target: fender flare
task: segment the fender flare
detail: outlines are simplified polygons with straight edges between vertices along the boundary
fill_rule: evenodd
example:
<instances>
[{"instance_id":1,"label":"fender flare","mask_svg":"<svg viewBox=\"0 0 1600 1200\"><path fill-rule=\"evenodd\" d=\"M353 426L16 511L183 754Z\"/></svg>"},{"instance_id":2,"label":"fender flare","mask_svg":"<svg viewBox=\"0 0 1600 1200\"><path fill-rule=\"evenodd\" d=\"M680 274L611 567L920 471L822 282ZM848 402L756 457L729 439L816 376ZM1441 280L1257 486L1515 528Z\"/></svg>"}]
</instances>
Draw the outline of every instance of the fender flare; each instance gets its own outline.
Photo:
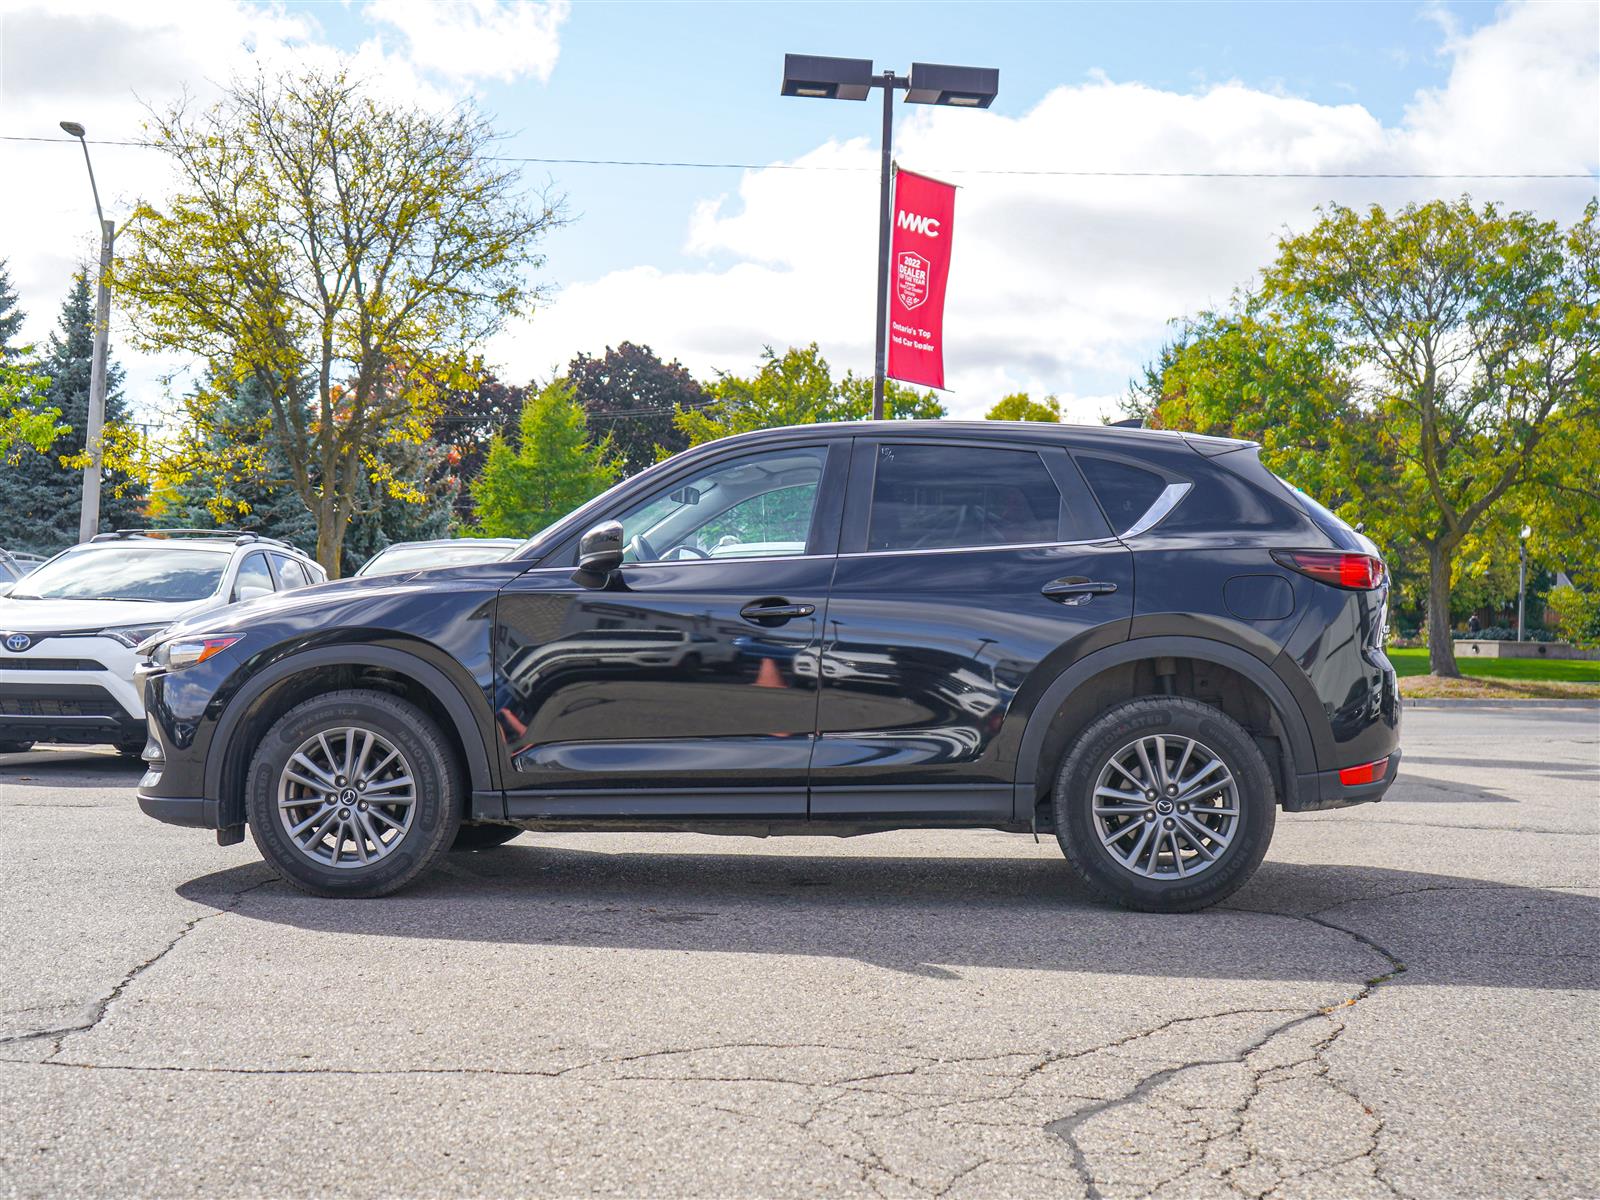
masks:
<instances>
[{"instance_id":1,"label":"fender flare","mask_svg":"<svg viewBox=\"0 0 1600 1200\"><path fill-rule=\"evenodd\" d=\"M496 789L495 774L480 724L459 687L444 672L415 655L387 647L364 645L339 645L303 651L283 658L249 680L230 700L217 723L205 758L204 795L225 803L221 788L225 761L235 732L257 699L282 680L306 670L324 666L366 665L389 669L412 678L443 706L463 747L467 763L471 792Z\"/></svg>"},{"instance_id":2,"label":"fender flare","mask_svg":"<svg viewBox=\"0 0 1600 1200\"><path fill-rule=\"evenodd\" d=\"M1259 686L1268 698L1285 733L1296 771L1315 766L1317 761L1311 733L1302 710L1289 689L1268 664L1247 651L1217 640L1184 636L1158 636L1131 640L1091 653L1061 673L1046 690L1029 715L1019 747L1014 781L1019 793L1036 785L1040 755L1057 711L1074 690L1107 669L1138 660L1162 657L1202 659L1233 670Z\"/></svg>"}]
</instances>

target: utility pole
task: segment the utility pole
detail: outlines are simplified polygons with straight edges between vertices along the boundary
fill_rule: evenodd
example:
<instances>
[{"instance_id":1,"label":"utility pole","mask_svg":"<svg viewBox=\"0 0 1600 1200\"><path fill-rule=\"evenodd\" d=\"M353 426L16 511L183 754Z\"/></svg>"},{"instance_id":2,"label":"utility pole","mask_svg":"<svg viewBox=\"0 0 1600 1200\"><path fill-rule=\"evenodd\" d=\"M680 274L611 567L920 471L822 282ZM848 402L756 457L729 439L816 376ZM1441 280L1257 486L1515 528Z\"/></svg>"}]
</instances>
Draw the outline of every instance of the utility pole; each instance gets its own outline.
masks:
<instances>
[{"instance_id":1,"label":"utility pole","mask_svg":"<svg viewBox=\"0 0 1600 1200\"><path fill-rule=\"evenodd\" d=\"M1521 643L1524 639L1526 580L1526 549L1527 539L1531 534L1531 527L1526 525L1521 528L1519 539L1519 589L1517 619L1517 642Z\"/></svg>"},{"instance_id":2,"label":"utility pole","mask_svg":"<svg viewBox=\"0 0 1600 1200\"><path fill-rule=\"evenodd\" d=\"M79 543L90 541L98 531L100 505L110 305L109 275L112 267L115 224L104 217L82 124L63 120L59 127L80 141L88 170L101 234L91 376L85 446L88 460L83 472L79 535Z\"/></svg>"},{"instance_id":3,"label":"utility pole","mask_svg":"<svg viewBox=\"0 0 1600 1200\"><path fill-rule=\"evenodd\" d=\"M883 93L880 183L880 200L876 314L875 366L871 420L884 420L885 406L889 268L888 257L892 234L892 174L893 99L895 88L909 85L909 80L897 77L893 70L885 70L880 85Z\"/></svg>"}]
</instances>

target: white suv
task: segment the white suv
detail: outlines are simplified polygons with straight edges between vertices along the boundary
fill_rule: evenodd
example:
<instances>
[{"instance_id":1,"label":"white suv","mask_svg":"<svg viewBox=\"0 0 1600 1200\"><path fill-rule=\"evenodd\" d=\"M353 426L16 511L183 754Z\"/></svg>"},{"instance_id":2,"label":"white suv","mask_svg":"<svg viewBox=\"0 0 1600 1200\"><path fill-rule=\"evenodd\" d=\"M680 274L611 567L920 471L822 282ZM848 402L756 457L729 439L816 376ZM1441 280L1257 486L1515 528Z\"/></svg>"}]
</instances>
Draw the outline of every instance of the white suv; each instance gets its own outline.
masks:
<instances>
[{"instance_id":1,"label":"white suv","mask_svg":"<svg viewBox=\"0 0 1600 1200\"><path fill-rule=\"evenodd\" d=\"M26 750L35 742L114 745L123 753L137 757L146 743L145 714L134 676L138 645L176 620L212 609L327 580L322 566L287 543L247 533L211 530L149 530L106 533L57 555L17 582L0 599L0 753Z\"/></svg>"}]
</instances>

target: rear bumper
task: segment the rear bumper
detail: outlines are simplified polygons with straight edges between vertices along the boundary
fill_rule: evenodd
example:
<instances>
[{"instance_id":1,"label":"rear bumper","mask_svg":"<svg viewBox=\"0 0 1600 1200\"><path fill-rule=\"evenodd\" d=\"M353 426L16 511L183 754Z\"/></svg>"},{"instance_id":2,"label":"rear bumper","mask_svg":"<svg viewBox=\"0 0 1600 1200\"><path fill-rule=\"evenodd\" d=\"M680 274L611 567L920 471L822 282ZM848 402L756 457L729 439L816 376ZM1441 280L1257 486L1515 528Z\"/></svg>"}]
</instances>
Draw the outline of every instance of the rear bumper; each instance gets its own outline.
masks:
<instances>
[{"instance_id":1,"label":"rear bumper","mask_svg":"<svg viewBox=\"0 0 1600 1200\"><path fill-rule=\"evenodd\" d=\"M1297 775L1296 795L1285 799L1284 811L1296 812L1319 811L1379 801L1397 777L1403 752L1397 747L1389 752L1387 768L1382 778L1366 784L1348 785L1341 782L1339 770Z\"/></svg>"}]
</instances>

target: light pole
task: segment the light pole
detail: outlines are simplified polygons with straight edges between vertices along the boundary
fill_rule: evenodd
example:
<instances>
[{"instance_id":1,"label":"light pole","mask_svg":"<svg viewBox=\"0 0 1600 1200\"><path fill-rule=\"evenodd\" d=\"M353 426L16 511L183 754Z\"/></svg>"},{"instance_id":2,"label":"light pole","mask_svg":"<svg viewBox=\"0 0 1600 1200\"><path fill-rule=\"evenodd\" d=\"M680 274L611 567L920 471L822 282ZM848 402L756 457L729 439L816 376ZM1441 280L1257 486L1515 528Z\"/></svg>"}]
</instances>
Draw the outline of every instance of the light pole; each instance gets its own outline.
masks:
<instances>
[{"instance_id":1,"label":"light pole","mask_svg":"<svg viewBox=\"0 0 1600 1200\"><path fill-rule=\"evenodd\" d=\"M888 258L892 227L892 146L893 94L896 89L905 89L907 102L987 109L998 92L998 69L919 63L913 63L908 77L897 75L891 68L874 75L872 60L785 54L781 94L787 96L864 101L873 87L883 89L874 382L872 419L883 420L887 346Z\"/></svg>"},{"instance_id":2,"label":"light pole","mask_svg":"<svg viewBox=\"0 0 1600 1200\"><path fill-rule=\"evenodd\" d=\"M103 214L85 137L85 128L77 122L62 121L59 128L80 141L88 170L100 228L101 240L90 388L85 443L88 460L83 473L79 542L88 542L97 533L99 520L102 462L102 439L104 422L110 301L109 283L115 227Z\"/></svg>"},{"instance_id":3,"label":"light pole","mask_svg":"<svg viewBox=\"0 0 1600 1200\"><path fill-rule=\"evenodd\" d=\"M1517 617L1517 642L1521 643L1524 639L1525 599L1526 589L1526 542L1531 533L1531 526L1524 525L1520 530L1519 541L1519 591Z\"/></svg>"}]
</instances>

